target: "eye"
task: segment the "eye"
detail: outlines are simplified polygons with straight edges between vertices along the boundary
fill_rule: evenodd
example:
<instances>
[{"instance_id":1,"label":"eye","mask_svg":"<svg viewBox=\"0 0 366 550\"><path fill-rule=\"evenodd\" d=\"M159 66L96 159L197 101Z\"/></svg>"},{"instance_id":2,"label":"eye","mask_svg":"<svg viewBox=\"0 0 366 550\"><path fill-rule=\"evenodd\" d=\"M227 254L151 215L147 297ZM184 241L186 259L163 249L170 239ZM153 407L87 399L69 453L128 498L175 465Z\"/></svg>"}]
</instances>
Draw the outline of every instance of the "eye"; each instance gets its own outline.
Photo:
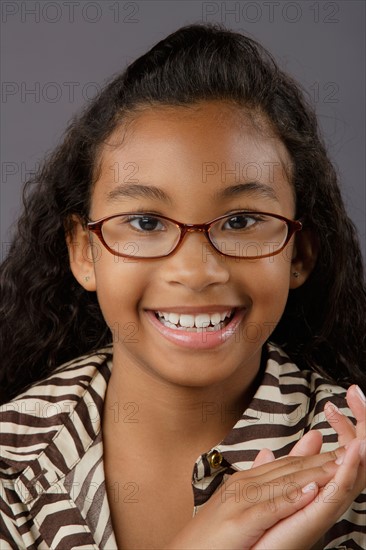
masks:
<instances>
[{"instance_id":1,"label":"eye","mask_svg":"<svg viewBox=\"0 0 366 550\"><path fill-rule=\"evenodd\" d=\"M139 231L148 232L161 231L166 230L162 222L159 218L145 215L140 216L135 216L128 218L128 222L135 230Z\"/></svg>"},{"instance_id":2,"label":"eye","mask_svg":"<svg viewBox=\"0 0 366 550\"><path fill-rule=\"evenodd\" d=\"M259 221L261 219L260 216L251 216L244 214L238 214L227 219L223 225L224 230L230 229L228 230L241 230L249 228Z\"/></svg>"}]
</instances>

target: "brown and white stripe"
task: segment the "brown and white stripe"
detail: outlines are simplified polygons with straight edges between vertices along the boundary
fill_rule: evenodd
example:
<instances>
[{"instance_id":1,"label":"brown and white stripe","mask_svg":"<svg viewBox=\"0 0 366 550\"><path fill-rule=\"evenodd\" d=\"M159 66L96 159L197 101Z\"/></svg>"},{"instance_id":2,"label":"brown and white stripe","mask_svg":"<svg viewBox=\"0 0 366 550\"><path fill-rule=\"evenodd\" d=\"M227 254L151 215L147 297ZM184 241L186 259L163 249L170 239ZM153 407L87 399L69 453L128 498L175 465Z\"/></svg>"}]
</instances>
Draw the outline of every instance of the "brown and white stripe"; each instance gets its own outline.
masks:
<instances>
[{"instance_id":1,"label":"brown and white stripe","mask_svg":"<svg viewBox=\"0 0 366 550\"><path fill-rule=\"evenodd\" d=\"M99 549L112 550L117 548L111 522L104 475L101 424L105 394L112 367L112 347L108 346L97 353L84 356L61 366L46 379L36 384L12 401L0 407L0 550L13 549ZM324 450L329 450L337 446L337 437L325 420L323 408L326 401L333 401L347 416L351 414L345 403L345 390L328 382L316 373L300 371L278 347L268 343L265 368L262 383L249 406L230 432L220 443L198 458L193 468L194 515L227 477L236 471L250 468L257 453L263 446L272 449L276 457L285 456L297 440L310 429L318 429L323 433ZM325 549L366 549L365 539L366 496L364 492L324 538L321 547ZM212 459L214 453L219 459L220 465Z\"/></svg>"},{"instance_id":2,"label":"brown and white stripe","mask_svg":"<svg viewBox=\"0 0 366 550\"><path fill-rule=\"evenodd\" d=\"M0 548L54 549L83 548L117 548L112 528L104 480L102 439L100 429L104 398L111 370L112 349L108 347L96 354L82 357L58 368L49 378L36 384L23 394L0 408L1 443L0 448L1 496L1 527Z\"/></svg>"}]
</instances>

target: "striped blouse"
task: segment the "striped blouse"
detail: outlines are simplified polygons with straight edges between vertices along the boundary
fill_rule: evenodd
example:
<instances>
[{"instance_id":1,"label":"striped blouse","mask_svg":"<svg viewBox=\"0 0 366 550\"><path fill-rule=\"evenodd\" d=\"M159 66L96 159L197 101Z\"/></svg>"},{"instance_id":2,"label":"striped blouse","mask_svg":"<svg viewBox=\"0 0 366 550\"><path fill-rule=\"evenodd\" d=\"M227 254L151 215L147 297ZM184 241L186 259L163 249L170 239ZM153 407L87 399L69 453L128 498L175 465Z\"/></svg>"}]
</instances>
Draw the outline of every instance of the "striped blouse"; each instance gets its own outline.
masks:
<instances>
[{"instance_id":1,"label":"striped blouse","mask_svg":"<svg viewBox=\"0 0 366 550\"><path fill-rule=\"evenodd\" d=\"M37 383L13 400L0 407L0 549L99 549L112 550L117 548L112 526L104 478L101 418L106 390L112 367L112 347L108 346L95 353L86 355L61 366L45 379ZM220 443L199 457L192 467L192 482L195 506L191 514L195 515L227 477L236 471L250 468L260 448L269 447L277 457L286 456L294 444L309 429L319 429L323 435L323 451L334 449L337 445L337 437L326 421L323 411L325 402L329 400L334 403L346 414L352 416L344 400L345 390L328 382L317 373L299 370L279 347L267 343L266 363L262 382L249 405L233 428ZM366 549L366 537L364 528L366 513L366 494L362 493L348 510L315 547L327 549ZM202 403L202 425L209 416L218 412L214 403ZM131 409L124 412L133 419L134 409L131 403ZM133 498L133 486L128 497ZM231 412L223 410L221 416Z\"/></svg>"}]
</instances>

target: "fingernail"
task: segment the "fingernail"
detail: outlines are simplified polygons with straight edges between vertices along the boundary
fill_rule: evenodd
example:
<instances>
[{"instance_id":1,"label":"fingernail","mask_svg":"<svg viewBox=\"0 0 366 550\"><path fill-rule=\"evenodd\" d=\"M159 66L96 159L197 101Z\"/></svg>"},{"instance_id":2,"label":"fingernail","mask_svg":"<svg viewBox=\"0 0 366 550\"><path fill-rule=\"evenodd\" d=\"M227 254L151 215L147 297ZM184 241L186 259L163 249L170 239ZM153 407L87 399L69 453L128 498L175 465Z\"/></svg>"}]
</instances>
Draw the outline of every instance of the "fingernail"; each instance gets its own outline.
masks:
<instances>
[{"instance_id":1,"label":"fingernail","mask_svg":"<svg viewBox=\"0 0 366 550\"><path fill-rule=\"evenodd\" d=\"M340 456L335 460L335 464L340 465L343 463L344 456Z\"/></svg>"},{"instance_id":2,"label":"fingernail","mask_svg":"<svg viewBox=\"0 0 366 550\"><path fill-rule=\"evenodd\" d=\"M318 486L316 482L312 482L302 488L302 492L304 493L308 493L316 490Z\"/></svg>"},{"instance_id":3,"label":"fingernail","mask_svg":"<svg viewBox=\"0 0 366 550\"><path fill-rule=\"evenodd\" d=\"M337 406L336 404L329 401L325 404L334 411L343 416L344 416L342 412Z\"/></svg>"},{"instance_id":4,"label":"fingernail","mask_svg":"<svg viewBox=\"0 0 366 550\"><path fill-rule=\"evenodd\" d=\"M363 402L364 403L366 403L366 398L360 387L357 384L356 386L356 391L357 391L360 398Z\"/></svg>"}]
</instances>

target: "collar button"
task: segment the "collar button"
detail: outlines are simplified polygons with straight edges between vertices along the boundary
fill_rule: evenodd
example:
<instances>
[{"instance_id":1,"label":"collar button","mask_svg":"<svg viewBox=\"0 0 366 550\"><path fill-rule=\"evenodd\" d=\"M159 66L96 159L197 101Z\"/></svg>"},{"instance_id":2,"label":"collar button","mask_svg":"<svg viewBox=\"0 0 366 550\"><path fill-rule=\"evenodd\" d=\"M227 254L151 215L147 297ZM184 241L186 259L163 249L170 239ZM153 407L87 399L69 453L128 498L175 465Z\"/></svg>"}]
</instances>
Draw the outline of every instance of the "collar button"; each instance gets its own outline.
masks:
<instances>
[{"instance_id":1,"label":"collar button","mask_svg":"<svg viewBox=\"0 0 366 550\"><path fill-rule=\"evenodd\" d=\"M215 469L220 467L221 464L223 460L223 456L222 455L219 451L215 450L208 455L208 457L209 463L211 467Z\"/></svg>"}]
</instances>

